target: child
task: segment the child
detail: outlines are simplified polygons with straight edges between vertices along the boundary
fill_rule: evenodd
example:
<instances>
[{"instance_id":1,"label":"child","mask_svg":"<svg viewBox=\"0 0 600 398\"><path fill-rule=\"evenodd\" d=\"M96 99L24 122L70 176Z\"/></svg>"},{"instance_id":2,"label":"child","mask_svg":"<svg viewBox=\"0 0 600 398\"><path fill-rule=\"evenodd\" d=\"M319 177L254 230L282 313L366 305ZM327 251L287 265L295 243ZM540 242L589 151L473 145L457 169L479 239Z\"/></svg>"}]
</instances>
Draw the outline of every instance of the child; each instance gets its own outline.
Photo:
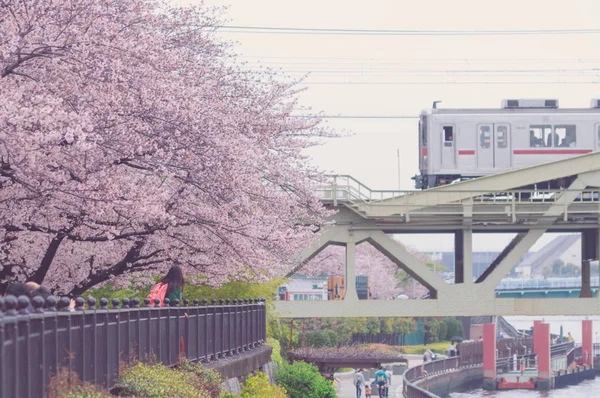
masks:
<instances>
[{"instance_id":1,"label":"child","mask_svg":"<svg viewBox=\"0 0 600 398\"><path fill-rule=\"evenodd\" d=\"M365 387L365 396L366 398L370 398L371 396L371 389L369 385L367 384Z\"/></svg>"}]
</instances>

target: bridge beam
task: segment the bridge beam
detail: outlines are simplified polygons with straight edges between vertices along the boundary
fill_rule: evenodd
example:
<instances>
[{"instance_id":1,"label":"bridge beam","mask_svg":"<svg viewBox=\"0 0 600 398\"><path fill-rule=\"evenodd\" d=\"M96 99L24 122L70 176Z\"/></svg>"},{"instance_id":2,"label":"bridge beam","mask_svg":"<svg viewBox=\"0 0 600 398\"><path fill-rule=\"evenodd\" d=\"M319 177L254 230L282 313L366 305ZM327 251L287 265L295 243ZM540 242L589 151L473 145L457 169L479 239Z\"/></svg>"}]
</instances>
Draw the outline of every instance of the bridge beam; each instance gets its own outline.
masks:
<instances>
[{"instance_id":1,"label":"bridge beam","mask_svg":"<svg viewBox=\"0 0 600 398\"><path fill-rule=\"evenodd\" d=\"M583 178L577 177L571 184L568 189L564 191L548 209L540 220L536 224L537 229L530 229L498 265L479 285L479 293L485 295L493 295L495 288L503 278L530 249L547 230L545 227L549 227L568 209L568 205L576 199L587 186Z\"/></svg>"},{"instance_id":2,"label":"bridge beam","mask_svg":"<svg viewBox=\"0 0 600 398\"><path fill-rule=\"evenodd\" d=\"M356 302L334 301L275 301L275 308L278 315L283 318L330 318L371 316L376 317L417 317L462 316L551 316L555 315L584 316L600 315L600 308L597 298L546 298L542 299L526 298L495 298L489 299L479 296L476 301L467 295L466 288L453 294L438 300L360 300Z\"/></svg>"},{"instance_id":3,"label":"bridge beam","mask_svg":"<svg viewBox=\"0 0 600 398\"><path fill-rule=\"evenodd\" d=\"M416 279L430 291L430 298L438 298L439 294L448 293L451 287L422 262L409 253L405 248L387 235L381 231L369 231L369 238L366 240L370 243L383 254L400 267L412 277Z\"/></svg>"}]
</instances>

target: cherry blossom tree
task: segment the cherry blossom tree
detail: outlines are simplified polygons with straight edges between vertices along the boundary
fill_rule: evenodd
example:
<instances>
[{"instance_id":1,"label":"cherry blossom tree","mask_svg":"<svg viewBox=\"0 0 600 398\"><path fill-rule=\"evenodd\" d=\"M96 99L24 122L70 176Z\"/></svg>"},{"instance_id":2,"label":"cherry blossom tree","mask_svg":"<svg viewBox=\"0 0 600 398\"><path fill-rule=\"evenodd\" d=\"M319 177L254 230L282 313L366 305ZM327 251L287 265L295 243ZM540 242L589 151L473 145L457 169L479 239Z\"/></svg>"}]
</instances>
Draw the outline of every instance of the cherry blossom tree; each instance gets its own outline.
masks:
<instances>
[{"instance_id":1,"label":"cherry blossom tree","mask_svg":"<svg viewBox=\"0 0 600 398\"><path fill-rule=\"evenodd\" d=\"M362 243L356 246L355 262L357 275L369 275L369 286L373 299L393 299L401 293L407 293L412 290L412 284L408 287L409 276L399 267L369 243ZM303 266L298 273L314 276L345 275L345 247L330 245ZM433 264L426 254L418 252L416 249L408 247L408 251L422 262ZM420 286L420 294L426 293L426 288Z\"/></svg>"},{"instance_id":2,"label":"cherry blossom tree","mask_svg":"<svg viewBox=\"0 0 600 398\"><path fill-rule=\"evenodd\" d=\"M282 272L282 265L314 236L316 228L328 214L311 189L323 176L308 163L301 150L315 144L314 137L330 134L319 126L319 120L290 116L297 107L296 85L269 72L248 72L238 65L227 44L216 39L212 27L219 25L220 12L203 7L171 7L167 2L148 0L88 0L66 1L44 0L0 0L0 243L0 291L12 280L32 280L75 295L106 281L127 280L132 275L157 275L177 263L198 282L216 285L229 280L264 279Z\"/></svg>"}]
</instances>

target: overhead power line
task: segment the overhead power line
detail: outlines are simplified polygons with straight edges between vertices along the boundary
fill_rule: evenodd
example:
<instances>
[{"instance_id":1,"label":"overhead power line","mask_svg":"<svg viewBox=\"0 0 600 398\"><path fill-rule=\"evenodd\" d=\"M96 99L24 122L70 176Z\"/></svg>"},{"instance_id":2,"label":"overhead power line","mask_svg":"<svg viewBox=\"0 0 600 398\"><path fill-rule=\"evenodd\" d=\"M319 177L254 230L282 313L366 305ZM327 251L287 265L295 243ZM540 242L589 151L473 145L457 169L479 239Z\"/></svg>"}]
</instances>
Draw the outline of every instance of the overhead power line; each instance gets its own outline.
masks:
<instances>
[{"instance_id":1,"label":"overhead power line","mask_svg":"<svg viewBox=\"0 0 600 398\"><path fill-rule=\"evenodd\" d=\"M323 82L305 82L299 83L305 85L445 85L449 84L464 85L500 85L504 84L535 85L539 84L550 85L573 84L598 84L600 81L349 81L345 82L341 81L336 82L332 81L327 81Z\"/></svg>"},{"instance_id":2,"label":"overhead power line","mask_svg":"<svg viewBox=\"0 0 600 398\"><path fill-rule=\"evenodd\" d=\"M408 115L311 115L308 114L304 115L292 115L292 117L305 118L311 118L334 119L418 119L420 116Z\"/></svg>"},{"instance_id":3,"label":"overhead power line","mask_svg":"<svg viewBox=\"0 0 600 398\"><path fill-rule=\"evenodd\" d=\"M215 27L224 32L248 33L257 34L280 34L331 35L366 35L389 36L472 36L525 35L564 35L587 34L600 34L600 29L558 29L512 30L405 30L383 29L346 29L324 28L298 28L282 27L248 26L223 25Z\"/></svg>"}]
</instances>

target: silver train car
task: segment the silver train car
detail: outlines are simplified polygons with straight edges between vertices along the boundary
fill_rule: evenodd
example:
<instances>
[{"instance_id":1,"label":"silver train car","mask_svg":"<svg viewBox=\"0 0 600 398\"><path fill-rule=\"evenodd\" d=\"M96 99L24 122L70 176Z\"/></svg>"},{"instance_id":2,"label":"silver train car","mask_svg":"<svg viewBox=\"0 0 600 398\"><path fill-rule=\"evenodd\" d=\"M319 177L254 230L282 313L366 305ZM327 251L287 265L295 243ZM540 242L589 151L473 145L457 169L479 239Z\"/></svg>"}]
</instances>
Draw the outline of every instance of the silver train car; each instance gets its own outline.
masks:
<instances>
[{"instance_id":1,"label":"silver train car","mask_svg":"<svg viewBox=\"0 0 600 398\"><path fill-rule=\"evenodd\" d=\"M416 189L425 189L466 179L474 178L559 160L600 150L600 99L592 99L590 108L559 108L557 99L511 99L503 101L500 109L444 109L436 108L437 102L432 108L421 112L419 123L419 174L413 177ZM546 188L554 188L551 181Z\"/></svg>"}]
</instances>

